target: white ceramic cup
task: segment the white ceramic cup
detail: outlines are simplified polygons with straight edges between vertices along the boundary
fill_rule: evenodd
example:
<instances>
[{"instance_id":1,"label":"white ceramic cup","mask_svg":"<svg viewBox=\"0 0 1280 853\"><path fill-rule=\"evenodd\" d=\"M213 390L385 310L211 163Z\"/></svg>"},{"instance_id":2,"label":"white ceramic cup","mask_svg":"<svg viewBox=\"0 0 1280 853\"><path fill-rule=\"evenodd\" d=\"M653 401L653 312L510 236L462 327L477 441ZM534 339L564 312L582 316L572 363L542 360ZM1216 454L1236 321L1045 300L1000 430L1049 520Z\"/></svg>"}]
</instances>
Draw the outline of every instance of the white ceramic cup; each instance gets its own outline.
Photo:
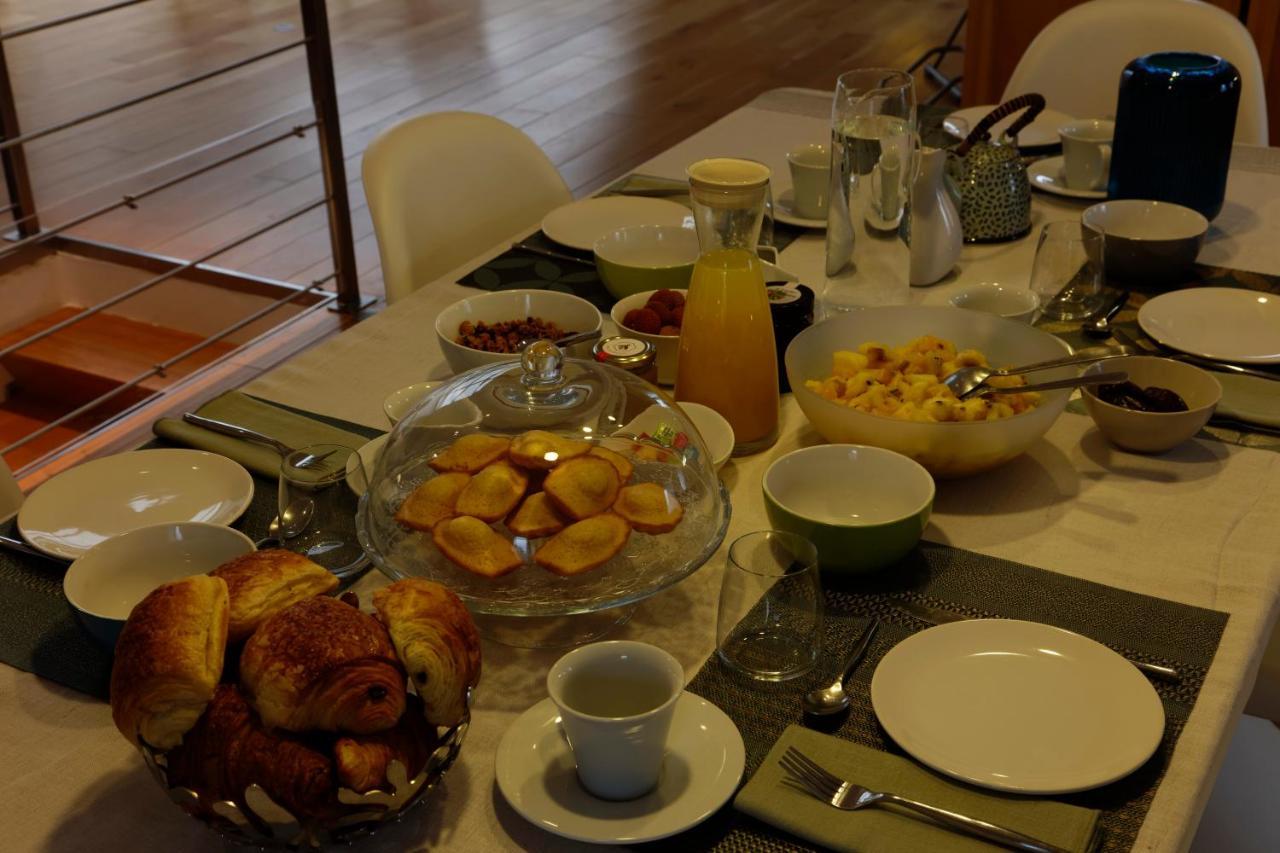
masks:
<instances>
[{"instance_id":1,"label":"white ceramic cup","mask_svg":"<svg viewBox=\"0 0 1280 853\"><path fill-rule=\"evenodd\" d=\"M648 793L658 784L666 743L677 699L684 689L683 666L670 654L654 646L632 641L610 641L585 645L566 654L553 665L547 676L548 693L561 713L561 727L571 747L581 783L592 795L609 800L630 800Z\"/></svg>"},{"instance_id":2,"label":"white ceramic cup","mask_svg":"<svg viewBox=\"0 0 1280 853\"><path fill-rule=\"evenodd\" d=\"M1091 190L1100 188L1106 184L1109 176L1111 148L1115 125L1113 121L1104 119L1082 119L1060 127L1059 134L1063 148L1064 170L1067 186L1073 189Z\"/></svg>"},{"instance_id":3,"label":"white ceramic cup","mask_svg":"<svg viewBox=\"0 0 1280 853\"><path fill-rule=\"evenodd\" d=\"M792 149L786 156L792 179L794 207L797 214L808 219L824 219L827 214L827 202L829 190L830 160L827 146L822 144L803 144Z\"/></svg>"}]
</instances>

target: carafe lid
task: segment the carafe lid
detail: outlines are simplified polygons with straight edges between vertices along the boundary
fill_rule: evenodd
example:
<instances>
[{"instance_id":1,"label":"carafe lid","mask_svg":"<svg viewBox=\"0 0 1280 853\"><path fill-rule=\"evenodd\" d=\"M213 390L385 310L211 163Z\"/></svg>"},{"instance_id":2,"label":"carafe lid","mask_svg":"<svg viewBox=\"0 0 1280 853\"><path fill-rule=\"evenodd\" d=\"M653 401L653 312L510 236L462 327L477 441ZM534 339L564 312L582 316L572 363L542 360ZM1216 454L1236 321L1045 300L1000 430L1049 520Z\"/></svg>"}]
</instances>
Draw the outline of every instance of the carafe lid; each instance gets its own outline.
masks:
<instances>
[{"instance_id":1,"label":"carafe lid","mask_svg":"<svg viewBox=\"0 0 1280 853\"><path fill-rule=\"evenodd\" d=\"M687 168L692 200L711 207L726 208L739 208L757 204L770 180L772 171L766 165L752 160L733 158L710 158L695 162Z\"/></svg>"}]
</instances>

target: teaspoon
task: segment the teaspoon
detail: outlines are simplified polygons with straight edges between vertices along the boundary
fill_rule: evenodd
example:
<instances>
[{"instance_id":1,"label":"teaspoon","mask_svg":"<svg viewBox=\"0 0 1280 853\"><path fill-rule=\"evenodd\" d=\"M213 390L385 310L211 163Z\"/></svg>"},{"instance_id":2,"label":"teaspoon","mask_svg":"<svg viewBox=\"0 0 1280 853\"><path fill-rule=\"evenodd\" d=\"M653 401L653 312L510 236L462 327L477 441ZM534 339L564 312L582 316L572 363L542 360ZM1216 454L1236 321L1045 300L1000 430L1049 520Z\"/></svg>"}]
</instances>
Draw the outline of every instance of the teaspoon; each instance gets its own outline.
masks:
<instances>
[{"instance_id":1,"label":"teaspoon","mask_svg":"<svg viewBox=\"0 0 1280 853\"><path fill-rule=\"evenodd\" d=\"M844 687L845 680L851 675L863 658L879 626L879 620L873 620L863 633L856 645L838 678L828 687L811 691L802 698L802 706L806 713L817 716L825 716L837 713L847 708L850 704L851 700Z\"/></svg>"}]
</instances>

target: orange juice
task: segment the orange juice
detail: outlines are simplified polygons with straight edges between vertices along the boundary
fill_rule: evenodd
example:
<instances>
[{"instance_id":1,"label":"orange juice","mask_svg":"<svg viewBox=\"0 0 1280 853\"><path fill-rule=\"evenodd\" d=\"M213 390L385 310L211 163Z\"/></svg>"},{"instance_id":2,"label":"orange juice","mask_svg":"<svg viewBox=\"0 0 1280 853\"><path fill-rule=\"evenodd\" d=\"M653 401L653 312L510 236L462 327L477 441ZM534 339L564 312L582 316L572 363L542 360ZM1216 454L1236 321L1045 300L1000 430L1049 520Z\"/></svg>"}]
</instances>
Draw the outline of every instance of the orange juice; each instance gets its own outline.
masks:
<instances>
[{"instance_id":1,"label":"orange juice","mask_svg":"<svg viewBox=\"0 0 1280 853\"><path fill-rule=\"evenodd\" d=\"M756 452L769 446L777 439L779 414L779 389L773 327L761 263L753 251L743 248L718 248L703 254L694 267L683 318L675 394L676 400L701 403L714 409L727 419L735 431L735 456Z\"/></svg>"}]
</instances>

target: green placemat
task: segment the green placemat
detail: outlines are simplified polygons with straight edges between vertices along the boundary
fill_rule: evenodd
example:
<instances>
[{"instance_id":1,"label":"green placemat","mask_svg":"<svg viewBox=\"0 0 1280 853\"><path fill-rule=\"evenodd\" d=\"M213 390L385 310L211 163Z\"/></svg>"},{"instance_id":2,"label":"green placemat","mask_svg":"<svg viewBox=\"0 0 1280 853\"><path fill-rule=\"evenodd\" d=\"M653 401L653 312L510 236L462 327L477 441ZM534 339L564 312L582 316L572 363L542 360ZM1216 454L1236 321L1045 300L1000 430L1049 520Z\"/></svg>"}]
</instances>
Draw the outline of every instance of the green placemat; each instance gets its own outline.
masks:
<instances>
[{"instance_id":1,"label":"green placemat","mask_svg":"<svg viewBox=\"0 0 1280 853\"><path fill-rule=\"evenodd\" d=\"M65 565L0 549L0 661L86 694L102 699L107 699L112 655L93 640L82 628L61 590ZM256 541L266 536L268 527L277 512L277 485L275 479L254 474L254 498L243 515L232 525ZM256 401L367 438L377 437L382 431L290 408ZM144 447L171 447L176 445L158 438ZM1 526L11 536L18 537L13 521Z\"/></svg>"},{"instance_id":2,"label":"green placemat","mask_svg":"<svg viewBox=\"0 0 1280 853\"><path fill-rule=\"evenodd\" d=\"M1247 399L1254 394L1280 395L1280 369L1249 365L1276 376L1274 389L1268 387L1269 380L1246 377L1240 378L1225 372L1216 375L1226 378L1219 412L1202 431L1201 436L1236 445L1280 452L1280 427L1272 424L1242 422L1233 417L1241 408L1247 408ZM1143 332L1137 321L1137 312L1146 301L1167 291L1204 286L1241 288L1271 294L1280 294L1280 276L1196 264L1191 278L1179 284L1158 287L1134 287L1126 304L1112 321L1112 326L1119 328L1131 338L1153 350L1153 355L1159 355L1160 346ZM1064 339L1075 349L1098 345L1105 342L1085 336L1080 329L1080 321L1065 322L1041 318L1036 325ZM1068 411L1084 415L1085 411L1082 403L1077 399L1069 404Z\"/></svg>"},{"instance_id":3,"label":"green placemat","mask_svg":"<svg viewBox=\"0 0 1280 853\"><path fill-rule=\"evenodd\" d=\"M563 246L551 240L540 231L521 242L560 256L554 257L521 248L512 248L465 275L457 283L489 291L517 289L552 290L571 294L587 300L604 312L611 310L616 301L607 291L596 270L592 254ZM632 174L621 179L603 191L600 195L624 195L630 192L663 192L662 197L688 206L689 201L684 182L644 175ZM780 252L807 230L775 221L773 228L772 245Z\"/></svg>"},{"instance_id":4,"label":"green placemat","mask_svg":"<svg viewBox=\"0 0 1280 853\"><path fill-rule=\"evenodd\" d=\"M862 580L828 583L822 664L812 674L786 683L757 682L731 670L713 653L688 688L714 702L734 720L744 738L747 755L746 776L750 778L787 726L804 723L799 698L808 690L831 683L842 660L871 617L879 618L882 624L867 655L848 683L853 705L848 715L837 719L828 733L880 751L906 756L879 726L870 701L870 679L885 652L907 637L929 626L893 607L894 598L903 598L973 617L1019 618L1055 625L1092 638L1133 659L1177 667L1182 677L1178 684L1152 682L1167 714L1164 738L1153 757L1139 769L1118 782L1091 791L1051 798L1056 801L1101 810L1102 851L1122 851L1131 848L1215 655L1228 614L1164 600L948 546L925 543L893 569ZM675 838L680 849L711 849L729 851L788 851L817 849L801 840L726 806L703 825Z\"/></svg>"}]
</instances>

